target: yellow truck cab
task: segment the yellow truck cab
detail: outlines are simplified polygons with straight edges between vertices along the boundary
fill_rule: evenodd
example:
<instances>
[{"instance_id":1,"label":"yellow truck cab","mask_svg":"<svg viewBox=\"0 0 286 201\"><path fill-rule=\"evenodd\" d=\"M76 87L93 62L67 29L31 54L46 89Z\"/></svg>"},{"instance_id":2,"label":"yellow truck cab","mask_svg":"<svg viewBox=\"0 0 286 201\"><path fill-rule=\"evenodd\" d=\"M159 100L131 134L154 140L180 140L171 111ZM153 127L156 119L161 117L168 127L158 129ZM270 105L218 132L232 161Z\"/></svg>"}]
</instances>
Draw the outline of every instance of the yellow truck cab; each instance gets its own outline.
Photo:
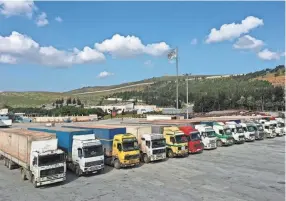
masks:
<instances>
[{"instance_id":1,"label":"yellow truck cab","mask_svg":"<svg viewBox=\"0 0 286 201\"><path fill-rule=\"evenodd\" d=\"M163 130L163 134L166 141L167 151L167 155L170 159L171 158L175 156L187 156L188 154L188 141L186 135L177 127L164 127Z\"/></svg>"},{"instance_id":2,"label":"yellow truck cab","mask_svg":"<svg viewBox=\"0 0 286 201\"><path fill-rule=\"evenodd\" d=\"M112 159L114 167L118 169L122 167L133 166L138 165L140 162L140 153L139 149L138 142L135 136L132 134L126 133L128 134L120 134L114 135L112 147Z\"/></svg>"}]
</instances>

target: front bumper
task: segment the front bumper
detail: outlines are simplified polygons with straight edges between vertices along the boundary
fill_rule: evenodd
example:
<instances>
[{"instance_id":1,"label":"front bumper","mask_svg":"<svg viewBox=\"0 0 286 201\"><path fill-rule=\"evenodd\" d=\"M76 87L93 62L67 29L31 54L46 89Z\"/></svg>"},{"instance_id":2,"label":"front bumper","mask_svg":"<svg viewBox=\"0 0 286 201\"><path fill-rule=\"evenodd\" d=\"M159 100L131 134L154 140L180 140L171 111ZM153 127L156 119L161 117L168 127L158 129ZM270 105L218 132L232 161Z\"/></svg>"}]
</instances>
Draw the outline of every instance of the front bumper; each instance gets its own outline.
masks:
<instances>
[{"instance_id":1,"label":"front bumper","mask_svg":"<svg viewBox=\"0 0 286 201\"><path fill-rule=\"evenodd\" d=\"M150 161L154 161L166 159L166 153L162 154L152 155L150 157Z\"/></svg>"},{"instance_id":2,"label":"front bumper","mask_svg":"<svg viewBox=\"0 0 286 201\"><path fill-rule=\"evenodd\" d=\"M135 166L140 164L140 159L139 158L137 159L129 160L125 160L120 164L122 168L123 167L128 167Z\"/></svg>"},{"instance_id":3,"label":"front bumper","mask_svg":"<svg viewBox=\"0 0 286 201\"><path fill-rule=\"evenodd\" d=\"M184 156L188 155L188 149L184 149L186 150L181 150L173 154L176 156Z\"/></svg>"},{"instance_id":4,"label":"front bumper","mask_svg":"<svg viewBox=\"0 0 286 201\"><path fill-rule=\"evenodd\" d=\"M99 170L104 169L104 164L100 164L102 165L90 166L92 167L86 167L84 168L84 172L82 173L89 173L94 172Z\"/></svg>"},{"instance_id":5,"label":"front bumper","mask_svg":"<svg viewBox=\"0 0 286 201\"><path fill-rule=\"evenodd\" d=\"M211 143L204 145L204 149L210 150L211 149L216 149L217 148L216 143Z\"/></svg>"},{"instance_id":6,"label":"front bumper","mask_svg":"<svg viewBox=\"0 0 286 201\"><path fill-rule=\"evenodd\" d=\"M49 178L45 179L40 178L42 179L39 179L42 181L37 181L36 184L37 188L39 186L47 185L55 183L62 182L66 180L66 177L65 176L60 178L54 179L47 179Z\"/></svg>"},{"instance_id":7,"label":"front bumper","mask_svg":"<svg viewBox=\"0 0 286 201\"><path fill-rule=\"evenodd\" d=\"M226 140L224 143L222 140L222 144L225 146L229 146L233 145L233 140Z\"/></svg>"}]
</instances>

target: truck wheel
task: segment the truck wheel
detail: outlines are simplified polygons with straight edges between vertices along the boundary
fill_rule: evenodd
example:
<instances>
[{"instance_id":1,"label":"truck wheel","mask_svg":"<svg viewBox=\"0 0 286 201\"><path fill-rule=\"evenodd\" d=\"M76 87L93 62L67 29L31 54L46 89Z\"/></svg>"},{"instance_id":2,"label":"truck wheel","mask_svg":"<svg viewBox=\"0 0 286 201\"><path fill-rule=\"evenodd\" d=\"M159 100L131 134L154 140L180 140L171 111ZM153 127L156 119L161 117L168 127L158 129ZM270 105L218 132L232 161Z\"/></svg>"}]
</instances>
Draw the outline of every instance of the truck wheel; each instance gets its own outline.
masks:
<instances>
[{"instance_id":1,"label":"truck wheel","mask_svg":"<svg viewBox=\"0 0 286 201\"><path fill-rule=\"evenodd\" d=\"M173 158L174 156L173 152L170 148L168 151L168 156L169 158Z\"/></svg>"},{"instance_id":2,"label":"truck wheel","mask_svg":"<svg viewBox=\"0 0 286 201\"><path fill-rule=\"evenodd\" d=\"M1 154L0 156L0 160L3 160L4 158Z\"/></svg>"},{"instance_id":3,"label":"truck wheel","mask_svg":"<svg viewBox=\"0 0 286 201\"><path fill-rule=\"evenodd\" d=\"M114 162L114 166L116 169L120 169L121 166L119 160L117 158Z\"/></svg>"},{"instance_id":4,"label":"truck wheel","mask_svg":"<svg viewBox=\"0 0 286 201\"><path fill-rule=\"evenodd\" d=\"M104 174L104 168L100 170L99 169L99 174Z\"/></svg>"},{"instance_id":5,"label":"truck wheel","mask_svg":"<svg viewBox=\"0 0 286 201\"><path fill-rule=\"evenodd\" d=\"M150 160L147 154L144 154L143 158L144 162L145 163L149 163L150 161Z\"/></svg>"},{"instance_id":6,"label":"truck wheel","mask_svg":"<svg viewBox=\"0 0 286 201\"><path fill-rule=\"evenodd\" d=\"M34 178L34 175L32 175L31 181L34 187L37 188L38 187L36 182Z\"/></svg>"},{"instance_id":7,"label":"truck wheel","mask_svg":"<svg viewBox=\"0 0 286 201\"><path fill-rule=\"evenodd\" d=\"M12 170L12 161L10 160L8 160L8 169L11 170Z\"/></svg>"},{"instance_id":8,"label":"truck wheel","mask_svg":"<svg viewBox=\"0 0 286 201\"><path fill-rule=\"evenodd\" d=\"M23 181L27 179L26 174L26 170L25 172L24 168L21 168L21 177Z\"/></svg>"},{"instance_id":9,"label":"truck wheel","mask_svg":"<svg viewBox=\"0 0 286 201\"><path fill-rule=\"evenodd\" d=\"M8 167L7 166L7 159L5 157L4 162L4 166Z\"/></svg>"},{"instance_id":10,"label":"truck wheel","mask_svg":"<svg viewBox=\"0 0 286 201\"><path fill-rule=\"evenodd\" d=\"M80 177L82 174L82 172L79 166L77 166L75 171L77 176Z\"/></svg>"},{"instance_id":11,"label":"truck wheel","mask_svg":"<svg viewBox=\"0 0 286 201\"><path fill-rule=\"evenodd\" d=\"M217 141L217 147L222 147L222 141Z\"/></svg>"}]
</instances>

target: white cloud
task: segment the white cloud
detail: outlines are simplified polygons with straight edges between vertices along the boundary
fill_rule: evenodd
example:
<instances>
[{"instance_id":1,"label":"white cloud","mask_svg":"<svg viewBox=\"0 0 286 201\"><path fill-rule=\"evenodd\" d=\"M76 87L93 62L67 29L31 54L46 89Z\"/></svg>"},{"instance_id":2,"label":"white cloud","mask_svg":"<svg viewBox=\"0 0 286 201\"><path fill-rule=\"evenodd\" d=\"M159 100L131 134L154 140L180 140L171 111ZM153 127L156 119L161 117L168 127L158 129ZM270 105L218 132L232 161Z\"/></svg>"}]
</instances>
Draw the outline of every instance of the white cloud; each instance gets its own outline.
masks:
<instances>
[{"instance_id":1,"label":"white cloud","mask_svg":"<svg viewBox=\"0 0 286 201\"><path fill-rule=\"evenodd\" d=\"M0 0L0 13L5 16L7 17L16 16L26 16L29 18L31 18L33 14L33 12L37 10L37 8L32 0L22 0L14 1L4 0Z\"/></svg>"},{"instance_id":2,"label":"white cloud","mask_svg":"<svg viewBox=\"0 0 286 201\"><path fill-rule=\"evenodd\" d=\"M47 16L45 12L43 12L39 15L38 16L36 20L36 22L37 26L41 27L49 24L48 19L47 21Z\"/></svg>"},{"instance_id":3,"label":"white cloud","mask_svg":"<svg viewBox=\"0 0 286 201\"><path fill-rule=\"evenodd\" d=\"M0 36L0 55L10 55L11 58L14 58L13 63L27 62L45 65L47 66L64 67L70 66L76 64L81 64L95 62L100 62L105 60L105 57L103 53L99 52L95 49L91 49L90 47L85 47L81 50L75 48L71 51L59 50L52 46L45 46L41 47L38 43L29 37L21 34L17 32L12 32L12 34L6 37Z\"/></svg>"},{"instance_id":4,"label":"white cloud","mask_svg":"<svg viewBox=\"0 0 286 201\"><path fill-rule=\"evenodd\" d=\"M130 57L142 54L147 54L153 56L159 56L164 55L169 51L170 47L164 42L157 43L144 45L138 37L134 36L122 36L118 34L115 34L111 39L107 39L105 40L101 43L96 43L95 46L100 52L108 53L116 57Z\"/></svg>"},{"instance_id":5,"label":"white cloud","mask_svg":"<svg viewBox=\"0 0 286 201\"><path fill-rule=\"evenodd\" d=\"M102 72L100 72L98 76L98 78L105 78L113 75L115 74L110 72L104 71Z\"/></svg>"},{"instance_id":6,"label":"white cloud","mask_svg":"<svg viewBox=\"0 0 286 201\"><path fill-rule=\"evenodd\" d=\"M17 59L16 58L12 56L7 54L2 54L4 55L0 55L0 63L12 64L16 64L17 63Z\"/></svg>"},{"instance_id":7,"label":"white cloud","mask_svg":"<svg viewBox=\"0 0 286 201\"><path fill-rule=\"evenodd\" d=\"M144 62L144 65L152 67L154 65L152 61L150 60L148 60Z\"/></svg>"},{"instance_id":8,"label":"white cloud","mask_svg":"<svg viewBox=\"0 0 286 201\"><path fill-rule=\"evenodd\" d=\"M279 60L281 55L281 53L275 52L273 52L267 49L265 49L261 51L257 54L260 59L265 60Z\"/></svg>"},{"instance_id":9,"label":"white cloud","mask_svg":"<svg viewBox=\"0 0 286 201\"><path fill-rule=\"evenodd\" d=\"M55 20L58 22L62 22L63 21L62 18L58 16L57 18L56 16Z\"/></svg>"},{"instance_id":10,"label":"white cloud","mask_svg":"<svg viewBox=\"0 0 286 201\"><path fill-rule=\"evenodd\" d=\"M198 42L197 38L193 38L195 39L193 39L192 38L191 45L196 45Z\"/></svg>"},{"instance_id":11,"label":"white cloud","mask_svg":"<svg viewBox=\"0 0 286 201\"><path fill-rule=\"evenodd\" d=\"M223 24L218 31L216 28L212 28L211 31L206 40L206 43L210 43L219 42L226 40L230 40L242 36L240 35L248 33L251 30L259 26L262 26L263 24L263 20L253 16L249 16L242 20L240 24L230 23L232 24Z\"/></svg>"},{"instance_id":12,"label":"white cloud","mask_svg":"<svg viewBox=\"0 0 286 201\"><path fill-rule=\"evenodd\" d=\"M261 48L264 44L264 42L248 35L247 35L240 37L237 41L233 46L235 49L250 49L257 50L261 49Z\"/></svg>"}]
</instances>

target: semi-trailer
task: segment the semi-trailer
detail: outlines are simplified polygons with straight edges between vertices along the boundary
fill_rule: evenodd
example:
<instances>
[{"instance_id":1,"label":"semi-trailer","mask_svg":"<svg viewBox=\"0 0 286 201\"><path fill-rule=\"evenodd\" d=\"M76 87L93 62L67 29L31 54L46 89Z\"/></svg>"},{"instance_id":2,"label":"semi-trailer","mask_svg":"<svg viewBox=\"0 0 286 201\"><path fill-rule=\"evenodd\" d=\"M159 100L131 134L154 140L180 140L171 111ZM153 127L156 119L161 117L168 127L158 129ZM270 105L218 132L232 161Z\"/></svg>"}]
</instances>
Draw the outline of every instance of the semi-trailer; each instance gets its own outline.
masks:
<instances>
[{"instance_id":1,"label":"semi-trailer","mask_svg":"<svg viewBox=\"0 0 286 201\"><path fill-rule=\"evenodd\" d=\"M278 126L278 121L276 120L270 120L270 124L271 122L273 126L276 134L278 136L283 136L284 134L283 135L284 129L280 127L279 128L280 124Z\"/></svg>"},{"instance_id":2,"label":"semi-trailer","mask_svg":"<svg viewBox=\"0 0 286 201\"><path fill-rule=\"evenodd\" d=\"M275 138L276 136L275 129L272 123L268 121L261 121L262 124L267 138Z\"/></svg>"},{"instance_id":3,"label":"semi-trailer","mask_svg":"<svg viewBox=\"0 0 286 201\"><path fill-rule=\"evenodd\" d=\"M151 161L162 160L166 159L166 141L163 135L164 134L156 133L152 133L152 131L151 126L134 126L126 125L126 132L132 134L137 138L140 150L140 157L143 162L148 163Z\"/></svg>"},{"instance_id":4,"label":"semi-trailer","mask_svg":"<svg viewBox=\"0 0 286 201\"><path fill-rule=\"evenodd\" d=\"M20 167L21 171L21 178L24 180L28 179L32 183L34 187L37 187L54 183L66 181L66 168L65 155L63 151L59 149L57 145L58 141L54 135L42 132L32 131L24 129L0 129L0 158L4 159L5 166L11 169Z\"/></svg>"},{"instance_id":5,"label":"semi-trailer","mask_svg":"<svg viewBox=\"0 0 286 201\"><path fill-rule=\"evenodd\" d=\"M107 126L101 125L91 124L93 125L81 125L77 126L75 125L67 126L63 126L70 128L87 129L91 129L94 134L101 142L103 146L104 156L104 160L105 164L110 165L118 169L122 167L135 166L139 165L140 161L140 153L137 139L133 134L127 133L125 127L106 125Z\"/></svg>"},{"instance_id":6,"label":"semi-trailer","mask_svg":"<svg viewBox=\"0 0 286 201\"><path fill-rule=\"evenodd\" d=\"M265 134L262 124L256 123L253 122L255 133L255 140L263 140L265 136Z\"/></svg>"},{"instance_id":7,"label":"semi-trailer","mask_svg":"<svg viewBox=\"0 0 286 201\"><path fill-rule=\"evenodd\" d=\"M230 121L225 123L227 127L231 130L232 136L234 140L234 143L239 144L243 144L245 141L244 132L242 126L238 124L234 121Z\"/></svg>"},{"instance_id":8,"label":"semi-trailer","mask_svg":"<svg viewBox=\"0 0 286 201\"><path fill-rule=\"evenodd\" d=\"M201 139L199 131L192 126L182 126L178 128L185 133L184 134L187 136L188 141L188 145L189 153L199 153L203 152L204 146L204 145Z\"/></svg>"},{"instance_id":9,"label":"semi-trailer","mask_svg":"<svg viewBox=\"0 0 286 201\"><path fill-rule=\"evenodd\" d=\"M104 171L104 158L102 145L99 139L96 138L92 130L88 130L71 128L65 128L61 127L55 128L41 128L38 127L34 128L27 128L30 130L45 132L50 133L56 136L58 140L58 144L59 148L63 150L66 154L66 160L67 168L74 172L78 177L84 174L88 174L96 172L103 173Z\"/></svg>"},{"instance_id":10,"label":"semi-trailer","mask_svg":"<svg viewBox=\"0 0 286 201\"><path fill-rule=\"evenodd\" d=\"M240 124L242 127L244 131L245 139L246 142L251 142L255 141L255 129L253 124L251 123L240 123Z\"/></svg>"},{"instance_id":11,"label":"semi-trailer","mask_svg":"<svg viewBox=\"0 0 286 201\"><path fill-rule=\"evenodd\" d=\"M285 119L280 118L276 118L277 123L278 121L277 125L281 130L281 131L283 134L284 136L286 134Z\"/></svg>"}]
</instances>

